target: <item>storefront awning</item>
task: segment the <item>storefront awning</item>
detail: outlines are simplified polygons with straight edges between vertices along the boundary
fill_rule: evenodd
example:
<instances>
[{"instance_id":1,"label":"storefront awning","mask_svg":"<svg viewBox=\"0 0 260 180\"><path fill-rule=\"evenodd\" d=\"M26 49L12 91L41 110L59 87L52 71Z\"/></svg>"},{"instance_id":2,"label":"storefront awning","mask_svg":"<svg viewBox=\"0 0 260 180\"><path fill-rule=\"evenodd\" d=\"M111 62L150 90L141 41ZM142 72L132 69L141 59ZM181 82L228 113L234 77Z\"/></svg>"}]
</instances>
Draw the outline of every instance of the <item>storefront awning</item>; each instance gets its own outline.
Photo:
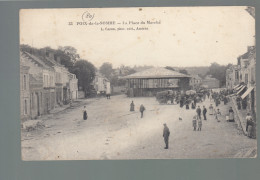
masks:
<instances>
[{"instance_id":1,"label":"storefront awning","mask_svg":"<svg viewBox=\"0 0 260 180\"><path fill-rule=\"evenodd\" d=\"M239 90L245 85L240 85L234 89L237 91Z\"/></svg>"},{"instance_id":2,"label":"storefront awning","mask_svg":"<svg viewBox=\"0 0 260 180\"><path fill-rule=\"evenodd\" d=\"M247 87L243 85L240 89L236 94L238 95Z\"/></svg>"},{"instance_id":3,"label":"storefront awning","mask_svg":"<svg viewBox=\"0 0 260 180\"><path fill-rule=\"evenodd\" d=\"M239 87L241 85L239 84L233 87L233 89L235 89Z\"/></svg>"},{"instance_id":4,"label":"storefront awning","mask_svg":"<svg viewBox=\"0 0 260 180\"><path fill-rule=\"evenodd\" d=\"M247 90L241 97L243 99L255 88L253 87L249 87Z\"/></svg>"}]
</instances>

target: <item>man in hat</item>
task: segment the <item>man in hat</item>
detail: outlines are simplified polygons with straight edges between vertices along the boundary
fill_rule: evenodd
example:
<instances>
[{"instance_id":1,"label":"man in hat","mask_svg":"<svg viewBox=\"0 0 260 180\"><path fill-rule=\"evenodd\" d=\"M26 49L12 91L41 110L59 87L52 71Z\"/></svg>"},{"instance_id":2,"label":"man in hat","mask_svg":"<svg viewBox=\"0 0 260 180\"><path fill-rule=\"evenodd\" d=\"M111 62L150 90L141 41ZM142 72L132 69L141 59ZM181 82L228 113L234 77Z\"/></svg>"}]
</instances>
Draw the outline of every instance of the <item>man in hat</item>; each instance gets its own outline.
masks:
<instances>
[{"instance_id":1,"label":"man in hat","mask_svg":"<svg viewBox=\"0 0 260 180\"><path fill-rule=\"evenodd\" d=\"M199 105L198 108L196 110L198 118L201 119L201 109Z\"/></svg>"},{"instance_id":2,"label":"man in hat","mask_svg":"<svg viewBox=\"0 0 260 180\"><path fill-rule=\"evenodd\" d=\"M143 104L141 104L140 109L141 114L141 118L143 118L143 113L145 110L145 108Z\"/></svg>"},{"instance_id":3,"label":"man in hat","mask_svg":"<svg viewBox=\"0 0 260 180\"><path fill-rule=\"evenodd\" d=\"M167 127L166 123L162 124L164 125L163 134L164 139L166 147L163 149L168 149L168 144L170 132L168 127Z\"/></svg>"},{"instance_id":4,"label":"man in hat","mask_svg":"<svg viewBox=\"0 0 260 180\"><path fill-rule=\"evenodd\" d=\"M205 106L203 106L203 114L204 120L207 120L206 116L207 110Z\"/></svg>"}]
</instances>

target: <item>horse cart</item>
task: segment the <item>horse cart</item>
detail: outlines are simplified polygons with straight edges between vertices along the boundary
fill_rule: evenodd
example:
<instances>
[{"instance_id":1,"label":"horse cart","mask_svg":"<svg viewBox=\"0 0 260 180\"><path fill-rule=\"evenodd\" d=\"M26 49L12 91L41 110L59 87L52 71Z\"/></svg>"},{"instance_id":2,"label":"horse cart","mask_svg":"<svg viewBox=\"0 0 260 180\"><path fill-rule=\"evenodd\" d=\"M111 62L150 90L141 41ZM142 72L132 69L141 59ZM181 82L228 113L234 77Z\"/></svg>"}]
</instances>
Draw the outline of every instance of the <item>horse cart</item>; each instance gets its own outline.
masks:
<instances>
[{"instance_id":1,"label":"horse cart","mask_svg":"<svg viewBox=\"0 0 260 180\"><path fill-rule=\"evenodd\" d=\"M174 91L170 90L165 90L167 91L162 91L157 93L156 96L156 100L161 104L173 104L174 96Z\"/></svg>"}]
</instances>

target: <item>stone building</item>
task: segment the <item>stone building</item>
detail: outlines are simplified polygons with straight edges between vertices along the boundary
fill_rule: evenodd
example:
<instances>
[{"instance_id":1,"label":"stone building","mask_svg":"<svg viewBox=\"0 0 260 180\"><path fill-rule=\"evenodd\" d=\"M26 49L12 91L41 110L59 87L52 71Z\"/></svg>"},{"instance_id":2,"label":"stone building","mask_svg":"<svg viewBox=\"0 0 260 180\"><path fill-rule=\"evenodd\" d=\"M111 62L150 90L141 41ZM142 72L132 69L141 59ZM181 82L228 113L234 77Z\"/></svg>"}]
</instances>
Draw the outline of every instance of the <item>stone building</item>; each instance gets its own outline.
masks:
<instances>
[{"instance_id":1,"label":"stone building","mask_svg":"<svg viewBox=\"0 0 260 180\"><path fill-rule=\"evenodd\" d=\"M190 81L190 86L191 86L193 90L199 89L201 87L202 83L202 78L198 75L192 75Z\"/></svg>"},{"instance_id":2,"label":"stone building","mask_svg":"<svg viewBox=\"0 0 260 180\"><path fill-rule=\"evenodd\" d=\"M29 71L30 67L28 66L22 65L22 63L20 63L20 104L21 120L24 120L29 118L30 116L30 97L29 80Z\"/></svg>"},{"instance_id":3,"label":"stone building","mask_svg":"<svg viewBox=\"0 0 260 180\"><path fill-rule=\"evenodd\" d=\"M77 79L75 74L70 73L68 74L69 76L69 87L70 99L74 100L78 99L78 79Z\"/></svg>"},{"instance_id":4,"label":"stone building","mask_svg":"<svg viewBox=\"0 0 260 180\"><path fill-rule=\"evenodd\" d=\"M226 70L226 88L229 90L231 90L235 88L239 83L239 75L238 66L236 65L231 66L229 69Z\"/></svg>"},{"instance_id":5,"label":"stone building","mask_svg":"<svg viewBox=\"0 0 260 180\"><path fill-rule=\"evenodd\" d=\"M49 52L47 56L45 52L41 52L35 53L31 52L21 51L20 54L20 91L21 119L36 119L40 116L48 113L57 106L60 106L64 104L69 102L71 95L71 89L73 92L73 98L77 98L77 85L77 77L73 74L69 73L67 69L52 58ZM66 94L66 96L63 95Z\"/></svg>"},{"instance_id":6,"label":"stone building","mask_svg":"<svg viewBox=\"0 0 260 180\"><path fill-rule=\"evenodd\" d=\"M237 64L228 69L226 73L228 81L226 84L227 89L232 90L234 96L235 94L236 98L241 98L241 102L243 106L241 104L242 110L249 112L253 112L252 113L256 120L256 73L255 75L256 57L255 46L249 46L247 52L237 58Z\"/></svg>"},{"instance_id":7,"label":"stone building","mask_svg":"<svg viewBox=\"0 0 260 180\"><path fill-rule=\"evenodd\" d=\"M109 82L109 80L103 75L99 72L96 72L96 73L93 83L95 91L96 89L97 94L105 94L107 89L107 82Z\"/></svg>"},{"instance_id":8,"label":"stone building","mask_svg":"<svg viewBox=\"0 0 260 180\"><path fill-rule=\"evenodd\" d=\"M241 56L238 57L238 66L240 67L239 72L240 76L239 81L240 84L244 84L245 88L246 86L246 90L242 95L241 93L241 97L243 101L247 101L247 111L249 111L256 115L256 76L255 72L256 60L256 51L255 46L249 46L247 52Z\"/></svg>"}]
</instances>

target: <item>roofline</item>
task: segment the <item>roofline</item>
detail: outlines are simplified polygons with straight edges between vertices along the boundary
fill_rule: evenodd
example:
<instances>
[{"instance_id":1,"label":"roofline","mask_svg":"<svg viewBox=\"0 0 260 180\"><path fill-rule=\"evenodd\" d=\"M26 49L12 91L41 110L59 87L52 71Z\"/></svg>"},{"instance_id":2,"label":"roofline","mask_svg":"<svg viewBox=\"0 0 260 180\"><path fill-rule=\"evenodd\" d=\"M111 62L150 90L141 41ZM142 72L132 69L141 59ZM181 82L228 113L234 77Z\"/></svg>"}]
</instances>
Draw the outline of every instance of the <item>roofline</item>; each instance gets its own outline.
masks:
<instances>
[{"instance_id":1,"label":"roofline","mask_svg":"<svg viewBox=\"0 0 260 180\"><path fill-rule=\"evenodd\" d=\"M187 76L189 75L185 76L148 76L150 77L140 76L130 77L128 76L120 77L120 79L152 79L167 78L191 78L191 76Z\"/></svg>"}]
</instances>

